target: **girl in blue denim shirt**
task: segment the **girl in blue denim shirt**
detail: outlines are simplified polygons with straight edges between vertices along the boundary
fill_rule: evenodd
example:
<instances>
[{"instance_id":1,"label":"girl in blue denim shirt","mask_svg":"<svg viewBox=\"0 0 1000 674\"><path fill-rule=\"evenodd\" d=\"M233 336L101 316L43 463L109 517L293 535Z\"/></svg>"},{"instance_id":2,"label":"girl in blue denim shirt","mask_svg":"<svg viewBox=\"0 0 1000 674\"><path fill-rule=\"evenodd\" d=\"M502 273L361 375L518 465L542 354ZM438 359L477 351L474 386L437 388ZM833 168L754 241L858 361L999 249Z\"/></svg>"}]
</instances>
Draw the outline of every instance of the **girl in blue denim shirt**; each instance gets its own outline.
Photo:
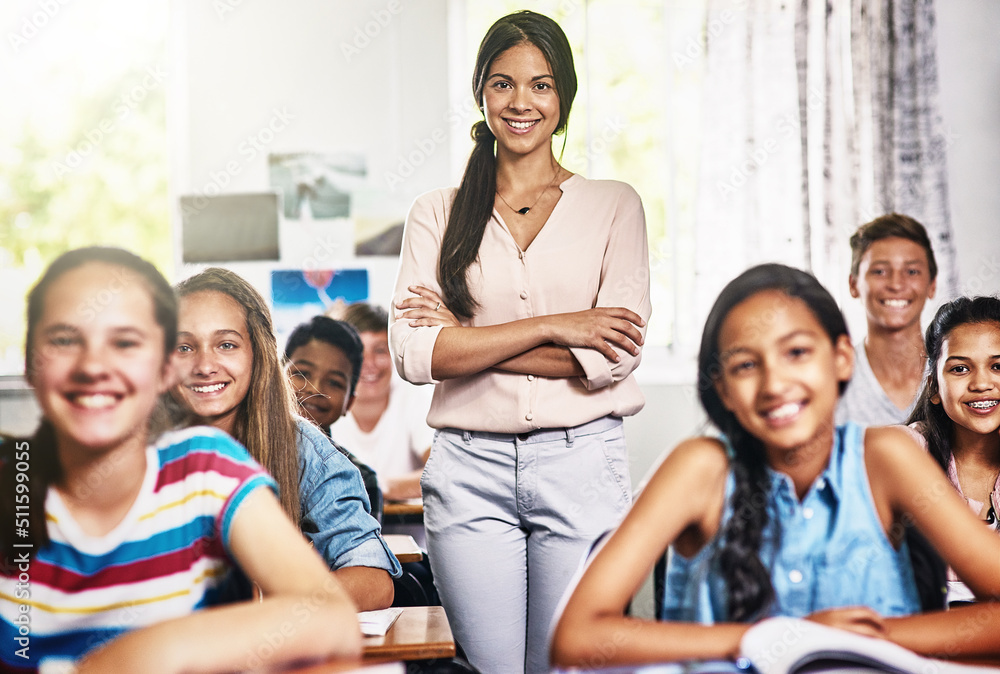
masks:
<instances>
[{"instance_id":1,"label":"girl in blue denim shirt","mask_svg":"<svg viewBox=\"0 0 1000 674\"><path fill-rule=\"evenodd\" d=\"M171 389L171 398L199 423L213 426L234 436L275 478L283 497L283 506L327 562L360 610L382 609L391 605L394 595L391 577L401 574L400 566L381 536L379 524L372 516L360 473L320 430L294 413L295 403L280 363L270 312L264 299L245 279L227 269L209 268L177 284L179 308L176 360L180 382Z\"/></svg>"},{"instance_id":2,"label":"girl in blue denim shirt","mask_svg":"<svg viewBox=\"0 0 1000 674\"><path fill-rule=\"evenodd\" d=\"M988 602L952 611L922 614L903 532L911 521L982 600L1000 597L1000 540L977 521L930 456L902 429L834 426L834 408L851 374L854 356L845 321L833 298L811 275L780 265L760 265L743 273L722 291L707 319L699 356L699 396L708 416L724 435L685 440L659 464L627 517L593 557L563 609L552 643L553 662L561 666L735 658L742 635L757 620L776 615L799 617L894 642L923 654L984 655L1000 653L994 630L983 628L1000 622L1000 603ZM664 602L665 622L650 622L624 617L625 608L666 548L671 547Z\"/></svg>"}]
</instances>

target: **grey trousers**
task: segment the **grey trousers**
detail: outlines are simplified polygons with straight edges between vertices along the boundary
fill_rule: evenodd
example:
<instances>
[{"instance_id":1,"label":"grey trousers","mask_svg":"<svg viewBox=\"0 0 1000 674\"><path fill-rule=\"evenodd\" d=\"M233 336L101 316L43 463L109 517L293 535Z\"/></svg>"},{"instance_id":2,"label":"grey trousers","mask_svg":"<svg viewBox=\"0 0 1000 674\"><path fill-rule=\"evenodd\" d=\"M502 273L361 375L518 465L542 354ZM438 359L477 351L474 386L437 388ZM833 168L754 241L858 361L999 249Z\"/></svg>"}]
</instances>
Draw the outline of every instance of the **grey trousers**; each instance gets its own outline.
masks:
<instances>
[{"instance_id":1,"label":"grey trousers","mask_svg":"<svg viewBox=\"0 0 1000 674\"><path fill-rule=\"evenodd\" d=\"M435 582L455 636L471 663L485 674L541 673L549 671L548 657L553 615L584 554L597 537L620 522L631 504L631 484L621 418L609 416L572 428L537 431L519 435L445 429L437 431L421 482L428 550Z\"/></svg>"}]
</instances>

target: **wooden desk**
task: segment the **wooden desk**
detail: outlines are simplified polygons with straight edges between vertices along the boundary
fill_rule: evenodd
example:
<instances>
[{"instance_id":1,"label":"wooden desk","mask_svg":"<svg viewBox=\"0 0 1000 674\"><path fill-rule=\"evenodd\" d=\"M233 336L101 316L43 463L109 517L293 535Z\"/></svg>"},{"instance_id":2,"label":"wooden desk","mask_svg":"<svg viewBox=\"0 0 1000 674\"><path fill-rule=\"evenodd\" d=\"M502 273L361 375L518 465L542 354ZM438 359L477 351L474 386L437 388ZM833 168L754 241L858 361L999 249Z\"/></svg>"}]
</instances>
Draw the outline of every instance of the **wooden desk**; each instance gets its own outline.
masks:
<instances>
[{"instance_id":1,"label":"wooden desk","mask_svg":"<svg viewBox=\"0 0 1000 674\"><path fill-rule=\"evenodd\" d=\"M396 556L400 563L417 562L421 561L425 555L412 536L401 534L384 534L383 537L392 553Z\"/></svg>"},{"instance_id":2,"label":"wooden desk","mask_svg":"<svg viewBox=\"0 0 1000 674\"><path fill-rule=\"evenodd\" d=\"M363 642L363 659L368 660L419 660L441 658L450 658L455 656L455 643L445 611L441 606L423 606L421 607L404 607L402 613L384 636L364 637Z\"/></svg>"},{"instance_id":3,"label":"wooden desk","mask_svg":"<svg viewBox=\"0 0 1000 674\"><path fill-rule=\"evenodd\" d=\"M384 503L383 510L383 524L423 524L423 506L422 502L395 502L389 501Z\"/></svg>"}]
</instances>

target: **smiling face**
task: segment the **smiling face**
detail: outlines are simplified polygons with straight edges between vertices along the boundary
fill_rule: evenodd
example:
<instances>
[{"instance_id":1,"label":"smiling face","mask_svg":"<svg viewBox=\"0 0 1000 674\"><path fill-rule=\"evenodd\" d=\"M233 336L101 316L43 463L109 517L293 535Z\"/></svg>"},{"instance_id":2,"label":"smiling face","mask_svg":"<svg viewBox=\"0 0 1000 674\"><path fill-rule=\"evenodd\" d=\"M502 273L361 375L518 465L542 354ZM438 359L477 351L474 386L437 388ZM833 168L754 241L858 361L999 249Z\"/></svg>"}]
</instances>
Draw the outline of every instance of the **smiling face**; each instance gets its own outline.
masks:
<instances>
[{"instance_id":1,"label":"smiling face","mask_svg":"<svg viewBox=\"0 0 1000 674\"><path fill-rule=\"evenodd\" d=\"M504 51L490 63L483 91L483 109L488 126L497 140L498 153L506 152L515 155L527 155L537 151L551 152L551 138L559 123L560 107L551 68L541 50L527 42Z\"/></svg>"},{"instance_id":2,"label":"smiling face","mask_svg":"<svg viewBox=\"0 0 1000 674\"><path fill-rule=\"evenodd\" d=\"M388 343L388 332L359 332L364 349L363 354L363 362L356 392L357 397L360 401L367 402L387 401L390 393L393 366Z\"/></svg>"},{"instance_id":3,"label":"smiling face","mask_svg":"<svg viewBox=\"0 0 1000 674\"><path fill-rule=\"evenodd\" d=\"M865 307L868 324L890 330L897 330L919 325L920 316L926 301L934 296L936 283L931 279L926 251L916 242L899 237L888 237L874 241L862 257L858 269L858 275L849 278L851 296L861 299Z\"/></svg>"},{"instance_id":4,"label":"smiling face","mask_svg":"<svg viewBox=\"0 0 1000 674\"><path fill-rule=\"evenodd\" d=\"M33 367L28 377L44 415L54 425L60 449L115 450L127 445L145 446L149 418L158 398L173 382L173 369L164 356L164 329L156 322L153 302L145 281L123 269L103 262L91 262L68 271L52 283L45 295L43 311L34 331L32 354ZM123 275L133 280L123 283Z\"/></svg>"},{"instance_id":5,"label":"smiling face","mask_svg":"<svg viewBox=\"0 0 1000 674\"><path fill-rule=\"evenodd\" d=\"M299 404L306 416L322 429L327 428L347 412L353 401L351 391L352 365L342 350L326 342L314 339L293 351L286 371Z\"/></svg>"},{"instance_id":6,"label":"smiling face","mask_svg":"<svg viewBox=\"0 0 1000 674\"><path fill-rule=\"evenodd\" d=\"M853 361L853 352L847 335L841 335L835 344L805 303L778 290L767 290L755 294L735 306L723 321L718 340L721 370L715 385L724 406L733 413L742 427L762 442L770 456L801 448L832 434L834 409L837 403L839 382L849 380Z\"/></svg>"},{"instance_id":7,"label":"smiling face","mask_svg":"<svg viewBox=\"0 0 1000 674\"><path fill-rule=\"evenodd\" d=\"M243 307L227 294L216 291L200 291L181 297L179 307L179 333L175 360L181 382L172 389L172 396L195 415L201 423L212 425L227 432L231 432L238 408L246 396L250 386L253 361L253 350L246 323L246 315Z\"/></svg>"},{"instance_id":8,"label":"smiling face","mask_svg":"<svg viewBox=\"0 0 1000 674\"><path fill-rule=\"evenodd\" d=\"M941 404L946 414L956 425L956 434L967 432L980 435L995 433L1000 425L1000 343L1000 324L992 322L962 324L950 331L942 343L941 353L937 366L938 393L930 399L935 404Z\"/></svg>"}]
</instances>

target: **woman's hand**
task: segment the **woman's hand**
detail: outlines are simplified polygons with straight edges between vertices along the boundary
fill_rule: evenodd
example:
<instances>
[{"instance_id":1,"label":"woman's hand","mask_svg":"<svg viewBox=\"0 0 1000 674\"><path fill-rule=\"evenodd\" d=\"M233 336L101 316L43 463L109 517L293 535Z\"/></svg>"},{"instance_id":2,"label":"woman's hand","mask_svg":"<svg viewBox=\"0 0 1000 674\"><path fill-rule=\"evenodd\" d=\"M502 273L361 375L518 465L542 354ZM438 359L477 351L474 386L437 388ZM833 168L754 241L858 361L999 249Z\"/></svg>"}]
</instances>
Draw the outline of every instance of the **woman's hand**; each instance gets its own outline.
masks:
<instances>
[{"instance_id":1,"label":"woman's hand","mask_svg":"<svg viewBox=\"0 0 1000 674\"><path fill-rule=\"evenodd\" d=\"M635 356L639 354L639 348L644 341L639 328L645 326L643 319L633 311L620 307L600 307L579 312L556 314L545 317L550 325L552 343L568 347L585 347L595 349L612 362L620 362L620 357L612 347L617 346Z\"/></svg>"},{"instance_id":2,"label":"woman's hand","mask_svg":"<svg viewBox=\"0 0 1000 674\"><path fill-rule=\"evenodd\" d=\"M844 630L871 637L886 638L886 630L883 617L872 609L865 607L848 607L821 611L810 614L806 619L831 627Z\"/></svg>"},{"instance_id":3,"label":"woman's hand","mask_svg":"<svg viewBox=\"0 0 1000 674\"><path fill-rule=\"evenodd\" d=\"M439 294L422 286L409 286L408 290L417 296L409 298L396 305L396 309L407 310L401 316L408 319L411 327L431 326L462 327L457 318L444 304L443 300Z\"/></svg>"}]
</instances>

